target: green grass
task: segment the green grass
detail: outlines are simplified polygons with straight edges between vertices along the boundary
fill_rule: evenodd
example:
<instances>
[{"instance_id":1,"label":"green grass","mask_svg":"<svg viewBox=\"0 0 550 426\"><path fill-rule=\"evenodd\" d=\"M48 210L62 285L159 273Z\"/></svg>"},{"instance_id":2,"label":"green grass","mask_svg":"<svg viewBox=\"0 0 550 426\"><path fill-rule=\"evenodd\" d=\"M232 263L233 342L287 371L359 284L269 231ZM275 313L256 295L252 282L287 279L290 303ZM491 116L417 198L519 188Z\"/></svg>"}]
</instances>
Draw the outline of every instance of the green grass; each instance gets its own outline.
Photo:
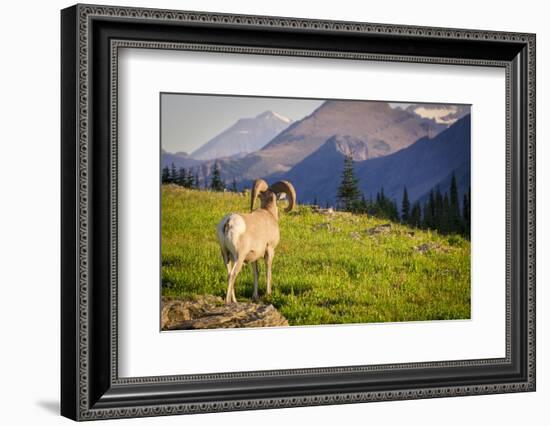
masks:
<instances>
[{"instance_id":1,"label":"green grass","mask_svg":"<svg viewBox=\"0 0 550 426\"><path fill-rule=\"evenodd\" d=\"M281 237L273 263L273 293L270 298L265 298L265 265L260 261L260 295L265 302L272 303L288 320L290 325L301 325L463 319L470 318L470 242L458 236L441 236L435 232L419 230L392 223L390 233L370 235L364 231L388 221L361 215L338 213L331 218L313 211L307 206L299 206L295 211L287 214L281 211L279 222ZM162 290L163 296L186 297L208 294L225 297L226 287L226 270L222 260L215 232L216 226L224 215L231 212L247 212L250 200L238 194L202 192L164 184L162 191ZM236 293L239 301L251 300L253 279L251 268L246 265L237 278Z\"/></svg>"}]
</instances>

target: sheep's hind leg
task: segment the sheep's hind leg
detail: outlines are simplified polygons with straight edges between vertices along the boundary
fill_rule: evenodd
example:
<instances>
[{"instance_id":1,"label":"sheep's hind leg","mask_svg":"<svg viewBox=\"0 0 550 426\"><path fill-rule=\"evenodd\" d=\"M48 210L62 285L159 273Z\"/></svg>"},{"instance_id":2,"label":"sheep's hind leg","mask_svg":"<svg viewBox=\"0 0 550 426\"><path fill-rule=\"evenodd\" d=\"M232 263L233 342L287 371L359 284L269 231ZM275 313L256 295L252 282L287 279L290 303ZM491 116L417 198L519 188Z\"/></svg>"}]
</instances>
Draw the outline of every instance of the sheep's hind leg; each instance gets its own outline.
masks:
<instances>
[{"instance_id":1,"label":"sheep's hind leg","mask_svg":"<svg viewBox=\"0 0 550 426\"><path fill-rule=\"evenodd\" d=\"M258 263L259 262L255 261L251 263L254 275L254 286L252 298L254 301L258 301L259 298L258 293L258 278L259 274L258 267Z\"/></svg>"},{"instance_id":2,"label":"sheep's hind leg","mask_svg":"<svg viewBox=\"0 0 550 426\"><path fill-rule=\"evenodd\" d=\"M228 284L226 296L226 303L231 303L231 287L232 283L231 276L231 272L233 268L233 266L230 253L229 253L222 249L221 252L223 260L227 270L227 276Z\"/></svg>"},{"instance_id":3,"label":"sheep's hind leg","mask_svg":"<svg viewBox=\"0 0 550 426\"><path fill-rule=\"evenodd\" d=\"M272 277L271 270L274 254L274 249L270 248L268 248L265 255L266 271L266 281L267 287L266 292L267 296L271 296L271 281Z\"/></svg>"},{"instance_id":4,"label":"sheep's hind leg","mask_svg":"<svg viewBox=\"0 0 550 426\"><path fill-rule=\"evenodd\" d=\"M222 257L227 270L228 277L231 272L233 266L230 253L225 252L227 251L221 250Z\"/></svg>"},{"instance_id":5,"label":"sheep's hind leg","mask_svg":"<svg viewBox=\"0 0 550 426\"><path fill-rule=\"evenodd\" d=\"M236 278L242 267L244 259L238 258L235 262L231 271L229 275L228 282L228 289L226 299L227 304L233 303L237 303L235 292L235 284Z\"/></svg>"}]
</instances>

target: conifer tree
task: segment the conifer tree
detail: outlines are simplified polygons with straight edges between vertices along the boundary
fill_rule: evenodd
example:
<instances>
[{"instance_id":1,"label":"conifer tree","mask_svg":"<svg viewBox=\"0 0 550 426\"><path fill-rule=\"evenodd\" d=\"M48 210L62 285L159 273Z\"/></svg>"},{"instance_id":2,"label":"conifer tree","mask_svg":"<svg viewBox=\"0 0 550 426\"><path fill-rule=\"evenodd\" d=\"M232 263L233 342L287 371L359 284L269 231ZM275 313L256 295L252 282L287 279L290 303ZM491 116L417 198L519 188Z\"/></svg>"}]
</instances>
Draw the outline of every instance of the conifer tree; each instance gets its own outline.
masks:
<instances>
[{"instance_id":1,"label":"conifer tree","mask_svg":"<svg viewBox=\"0 0 550 426\"><path fill-rule=\"evenodd\" d=\"M393 201L389 202L389 207L388 216L390 220L397 222L399 219L399 215L397 203L395 200L391 200Z\"/></svg>"},{"instance_id":2,"label":"conifer tree","mask_svg":"<svg viewBox=\"0 0 550 426\"><path fill-rule=\"evenodd\" d=\"M169 178L170 183L177 183L178 176L178 172L173 162L171 165L170 174L170 180Z\"/></svg>"},{"instance_id":3,"label":"conifer tree","mask_svg":"<svg viewBox=\"0 0 550 426\"><path fill-rule=\"evenodd\" d=\"M460 212L459 200L457 184L456 179L454 171L451 178L450 193L449 205L448 222L448 231L452 233L461 233L462 224Z\"/></svg>"},{"instance_id":4,"label":"conifer tree","mask_svg":"<svg viewBox=\"0 0 550 426\"><path fill-rule=\"evenodd\" d=\"M364 193L361 198L360 204L360 208L359 209L361 213L367 213L368 209L369 209L369 205L364 195Z\"/></svg>"},{"instance_id":5,"label":"conifer tree","mask_svg":"<svg viewBox=\"0 0 550 426\"><path fill-rule=\"evenodd\" d=\"M410 204L409 200L406 185L404 188L403 194L402 205L401 214L401 218L402 222L407 223L409 222L410 212Z\"/></svg>"},{"instance_id":6,"label":"conifer tree","mask_svg":"<svg viewBox=\"0 0 550 426\"><path fill-rule=\"evenodd\" d=\"M177 178L175 183L180 186L186 187L186 184L187 172L185 168L181 167L179 170Z\"/></svg>"},{"instance_id":7,"label":"conifer tree","mask_svg":"<svg viewBox=\"0 0 550 426\"><path fill-rule=\"evenodd\" d=\"M424 228L430 229L432 226L431 224L432 220L431 207L429 201L429 200L424 203L423 209L423 213L422 217L423 217L421 225Z\"/></svg>"},{"instance_id":8,"label":"conifer tree","mask_svg":"<svg viewBox=\"0 0 550 426\"><path fill-rule=\"evenodd\" d=\"M380 216L387 217L388 215L387 200L384 193L384 189L382 185L380 192L377 195L377 203L376 208L377 212Z\"/></svg>"},{"instance_id":9,"label":"conifer tree","mask_svg":"<svg viewBox=\"0 0 550 426\"><path fill-rule=\"evenodd\" d=\"M231 191L236 193L237 192L238 192L236 180L237 179L233 178L231 186Z\"/></svg>"},{"instance_id":10,"label":"conifer tree","mask_svg":"<svg viewBox=\"0 0 550 426\"><path fill-rule=\"evenodd\" d=\"M466 237L470 238L470 229L471 225L470 221L471 207L470 190L469 190L467 195L465 192L463 199L463 234L467 236Z\"/></svg>"},{"instance_id":11,"label":"conifer tree","mask_svg":"<svg viewBox=\"0 0 550 426\"><path fill-rule=\"evenodd\" d=\"M445 192L443 200L443 206L441 220L441 224L440 229L443 234L449 233L450 231L450 223L449 219L450 213L450 206L449 197L447 192Z\"/></svg>"},{"instance_id":12,"label":"conifer tree","mask_svg":"<svg viewBox=\"0 0 550 426\"><path fill-rule=\"evenodd\" d=\"M434 216L433 221L434 219L433 228L436 229L441 229L443 221L443 195L442 195L439 187L437 187L434 196Z\"/></svg>"},{"instance_id":13,"label":"conifer tree","mask_svg":"<svg viewBox=\"0 0 550 426\"><path fill-rule=\"evenodd\" d=\"M193 184L193 188L195 189L199 189L199 176L198 171L196 174L195 172L195 176Z\"/></svg>"},{"instance_id":14,"label":"conifer tree","mask_svg":"<svg viewBox=\"0 0 550 426\"><path fill-rule=\"evenodd\" d=\"M415 202L412 208L410 213L409 224L414 227L420 227L421 225L421 207L419 201Z\"/></svg>"},{"instance_id":15,"label":"conifer tree","mask_svg":"<svg viewBox=\"0 0 550 426\"><path fill-rule=\"evenodd\" d=\"M215 163L214 166L212 173L210 188L214 191L223 191L225 188L225 184L221 178L218 163Z\"/></svg>"},{"instance_id":16,"label":"conifer tree","mask_svg":"<svg viewBox=\"0 0 550 426\"><path fill-rule=\"evenodd\" d=\"M162 173L161 182L164 184L169 183L170 181L170 170L168 166L166 166L162 169Z\"/></svg>"},{"instance_id":17,"label":"conifer tree","mask_svg":"<svg viewBox=\"0 0 550 426\"><path fill-rule=\"evenodd\" d=\"M422 227L429 229L436 229L435 210L435 194L433 189L431 189L428 197L424 204L423 214Z\"/></svg>"},{"instance_id":18,"label":"conifer tree","mask_svg":"<svg viewBox=\"0 0 550 426\"><path fill-rule=\"evenodd\" d=\"M355 210L361 195L358 185L358 180L355 176L353 166L353 158L349 155L344 158L344 168L342 174L342 179L339 189L338 187L337 197L342 209L346 211L351 211Z\"/></svg>"},{"instance_id":19,"label":"conifer tree","mask_svg":"<svg viewBox=\"0 0 550 426\"><path fill-rule=\"evenodd\" d=\"M194 186L194 175L192 169L189 169L186 174L184 181L184 186L188 188L193 188Z\"/></svg>"}]
</instances>

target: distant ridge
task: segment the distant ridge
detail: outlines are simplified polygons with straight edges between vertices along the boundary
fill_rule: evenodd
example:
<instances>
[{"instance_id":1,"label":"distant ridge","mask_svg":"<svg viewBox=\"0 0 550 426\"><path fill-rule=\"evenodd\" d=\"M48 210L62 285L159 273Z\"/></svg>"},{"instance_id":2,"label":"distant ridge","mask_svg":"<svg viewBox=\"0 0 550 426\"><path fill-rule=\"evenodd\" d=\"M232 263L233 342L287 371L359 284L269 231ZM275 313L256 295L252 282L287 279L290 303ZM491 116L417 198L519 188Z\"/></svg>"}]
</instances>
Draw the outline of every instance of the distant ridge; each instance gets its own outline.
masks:
<instances>
[{"instance_id":1,"label":"distant ridge","mask_svg":"<svg viewBox=\"0 0 550 426\"><path fill-rule=\"evenodd\" d=\"M391 108L387 102L331 101L325 102L308 116L288 126L261 149L239 159L220 161L222 176L231 179L235 176L238 181L246 181L262 176L285 173L318 149L330 138L335 135L344 135L361 140L368 145L369 158L381 157L405 148L420 138L426 136L432 137L448 127L408 111Z\"/></svg>"},{"instance_id":2,"label":"distant ridge","mask_svg":"<svg viewBox=\"0 0 550 426\"><path fill-rule=\"evenodd\" d=\"M470 184L470 114L433 138L423 137L408 147L387 156L364 160L355 156L355 173L360 182L360 187L366 198L375 197L377 192L383 187L386 196L400 203L404 186L407 186L409 198L412 202L422 198L433 188L439 184L442 191L447 190L450 183L451 174L455 171L460 195L467 190ZM356 138L332 137L323 146L287 172L277 176L292 181L297 191L301 203L313 202L316 198L319 203L335 204L337 189L340 181L345 155L355 150L368 150L368 144Z\"/></svg>"},{"instance_id":3,"label":"distant ridge","mask_svg":"<svg viewBox=\"0 0 550 426\"><path fill-rule=\"evenodd\" d=\"M443 120L455 122L450 126L428 118L423 118L409 109L393 108L386 102L327 101L302 120L294 122L272 111L266 111L252 118L240 120L191 155L184 153L162 153L162 165L192 168L202 182L207 182L216 162L219 166L222 178L227 182L237 181L238 188L248 187L254 179L261 177L268 180L285 179L291 180L297 189L299 202L308 203L315 201L334 205L345 156L350 154L355 162L355 172L365 197L374 197L383 186L385 195L400 203L405 184L411 202L424 199L431 189L439 184L443 192L449 186L451 175L455 171L460 195L470 186L470 114L465 115L454 121L454 117L461 116L467 108L459 109L447 108L450 115ZM242 150L253 149L253 145L240 145L251 128L269 128L273 122L283 129L258 149L248 154ZM204 160L197 158L202 155L207 159L211 154L216 159ZM446 109L433 104L444 114Z\"/></svg>"},{"instance_id":4,"label":"distant ridge","mask_svg":"<svg viewBox=\"0 0 550 426\"><path fill-rule=\"evenodd\" d=\"M279 133L288 127L292 122L292 120L277 113L272 111L266 111L252 118L244 118L239 120L233 125L203 145L192 153L191 157L196 160L212 160L226 157L241 156L259 150Z\"/></svg>"}]
</instances>

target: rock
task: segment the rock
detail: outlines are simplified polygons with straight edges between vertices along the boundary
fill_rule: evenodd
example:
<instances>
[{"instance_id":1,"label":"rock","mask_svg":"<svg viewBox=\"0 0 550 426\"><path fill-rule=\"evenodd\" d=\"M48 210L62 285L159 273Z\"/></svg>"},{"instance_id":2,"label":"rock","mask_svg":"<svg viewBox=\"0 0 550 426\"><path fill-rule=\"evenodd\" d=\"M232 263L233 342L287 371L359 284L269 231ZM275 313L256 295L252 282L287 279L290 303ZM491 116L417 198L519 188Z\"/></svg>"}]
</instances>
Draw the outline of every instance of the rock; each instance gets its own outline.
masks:
<instances>
[{"instance_id":1,"label":"rock","mask_svg":"<svg viewBox=\"0 0 550 426\"><path fill-rule=\"evenodd\" d=\"M325 230L329 232L329 233L338 232L339 232L341 228L333 226L330 222L324 222L312 226L312 230L314 231Z\"/></svg>"},{"instance_id":2,"label":"rock","mask_svg":"<svg viewBox=\"0 0 550 426\"><path fill-rule=\"evenodd\" d=\"M330 216L334 215L335 212L333 208L334 207L322 208L316 205L312 205L311 208L314 213L316 213Z\"/></svg>"},{"instance_id":3,"label":"rock","mask_svg":"<svg viewBox=\"0 0 550 426\"><path fill-rule=\"evenodd\" d=\"M353 239L361 241L359 240L361 240L361 236L358 232L354 231L350 233L350 237Z\"/></svg>"},{"instance_id":4,"label":"rock","mask_svg":"<svg viewBox=\"0 0 550 426\"><path fill-rule=\"evenodd\" d=\"M245 303L238 303L227 305L221 297L206 295L188 299L162 298L161 330L179 330L202 329L256 327L289 326L288 321L277 310L272 304Z\"/></svg>"},{"instance_id":5,"label":"rock","mask_svg":"<svg viewBox=\"0 0 550 426\"><path fill-rule=\"evenodd\" d=\"M389 223L385 223L387 224L382 224L374 227L366 229L365 232L368 235L383 234L387 234L391 232L391 224Z\"/></svg>"},{"instance_id":6,"label":"rock","mask_svg":"<svg viewBox=\"0 0 550 426\"><path fill-rule=\"evenodd\" d=\"M313 226L313 230L318 230L325 229L330 232L332 228L331 224L328 222L322 222L324 223L320 223Z\"/></svg>"},{"instance_id":7,"label":"rock","mask_svg":"<svg viewBox=\"0 0 550 426\"><path fill-rule=\"evenodd\" d=\"M446 252L450 251L447 248L443 247L439 244L435 243L424 243L414 248L415 250L416 251L422 254L426 254L430 251L441 252Z\"/></svg>"}]
</instances>

